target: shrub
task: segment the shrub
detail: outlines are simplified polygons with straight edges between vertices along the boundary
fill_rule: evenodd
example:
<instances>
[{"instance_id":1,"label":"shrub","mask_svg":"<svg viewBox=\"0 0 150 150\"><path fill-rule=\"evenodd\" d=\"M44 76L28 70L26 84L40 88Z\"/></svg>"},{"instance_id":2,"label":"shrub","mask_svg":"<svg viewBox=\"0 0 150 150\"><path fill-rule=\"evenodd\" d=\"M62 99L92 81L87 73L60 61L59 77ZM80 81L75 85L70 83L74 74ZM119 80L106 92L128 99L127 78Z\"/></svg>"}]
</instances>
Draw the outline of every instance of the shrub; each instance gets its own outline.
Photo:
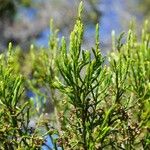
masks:
<instances>
[{"instance_id":1,"label":"shrub","mask_svg":"<svg viewBox=\"0 0 150 150\"><path fill-rule=\"evenodd\" d=\"M14 58L12 53L11 44L10 44L8 53L6 55L2 54L1 53L0 64L0 108L1 106L0 115L0 149L5 150L23 149L35 149L40 148L44 141L43 140L42 136L41 136L37 134L38 128L35 130L31 127L29 126L30 120L30 110L31 106L29 100L25 102L21 101L23 95L24 89L23 84L24 86L24 79L22 75L17 73L13 67L15 67L14 62Z\"/></svg>"},{"instance_id":2,"label":"shrub","mask_svg":"<svg viewBox=\"0 0 150 150\"><path fill-rule=\"evenodd\" d=\"M24 81L17 71L12 67L10 61L15 61L15 55L9 54L7 59L2 59L0 82L1 82L0 94L1 110L0 131L2 144L0 146L4 149L14 149L24 147L38 149L42 144L46 144L40 130L41 127L37 126L35 128L36 132L32 134L28 132L30 119L29 114L31 105L27 102L21 101L21 86L34 92L37 97L43 95L46 101L42 98L35 103L42 103L37 108L38 115L44 112L40 108L47 104L47 100L51 100L54 107L54 116L50 115L48 120L42 120L42 127L48 131L45 135L49 136L53 143L55 150L59 147L63 149L99 150L100 149L150 149L150 143L150 94L150 48L149 43L150 35L148 31L148 21L146 21L142 33L141 38L139 41L135 32L132 28L127 34L125 42L123 42L124 33L116 40L115 36L113 33L112 50L108 56L103 57L101 53L99 38L99 27L97 23L96 28L95 45L89 50L82 49L82 43L84 31L84 26L81 15L83 8L82 3L80 3L77 20L73 30L70 35L70 40L68 45L63 36L61 43L58 39L57 34L51 23L51 35L48 49L44 49L36 51L36 48L32 46L30 51L25 58L31 58L24 61L30 63L30 80L28 74L23 74ZM55 127L55 129L49 128L49 123ZM53 138L54 136L58 135L58 138ZM7 147L11 145L13 147Z\"/></svg>"}]
</instances>

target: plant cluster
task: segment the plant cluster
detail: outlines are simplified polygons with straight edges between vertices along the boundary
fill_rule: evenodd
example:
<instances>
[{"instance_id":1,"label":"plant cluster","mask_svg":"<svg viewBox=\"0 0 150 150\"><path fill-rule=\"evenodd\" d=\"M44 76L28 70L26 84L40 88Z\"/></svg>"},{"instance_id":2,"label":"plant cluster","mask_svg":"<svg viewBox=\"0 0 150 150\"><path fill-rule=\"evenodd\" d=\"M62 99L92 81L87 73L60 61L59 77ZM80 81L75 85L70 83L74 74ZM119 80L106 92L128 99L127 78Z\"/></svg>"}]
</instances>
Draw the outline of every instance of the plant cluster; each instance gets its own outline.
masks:
<instances>
[{"instance_id":1,"label":"plant cluster","mask_svg":"<svg viewBox=\"0 0 150 150\"><path fill-rule=\"evenodd\" d=\"M28 149L40 149L42 145L45 145L50 149L67 149L80 150L121 149L125 150L144 149L150 149L150 42L150 35L148 31L148 21L146 21L142 30L141 39L138 39L134 29L130 29L126 35L122 34L116 39L114 32L112 34L112 51L105 58L101 52L99 38L99 28L98 24L96 25L95 44L89 51L82 48L83 37L84 33L84 26L81 15L83 8L82 2L79 4L78 16L73 30L70 35L69 44L63 36L60 42L57 35L58 31L53 28L53 24L51 21L51 32L49 48L37 50L33 45L30 51L24 58L20 68L19 64L17 70L15 66L18 62L19 55L15 50L12 55L12 48L10 47L7 55L2 54L0 59L1 63L0 74L0 104L1 108L0 113L0 149L17 149L21 148ZM32 132L29 123L31 120L33 110L34 111L45 118L35 126ZM29 100L23 96L23 89L32 91L35 95L36 105L33 106ZM48 118L45 117L45 109L51 109L47 102L50 101L54 108L54 113L48 115ZM46 145L45 135L51 139L53 147ZM49 123L55 128L50 128ZM126 40L122 38L126 36Z\"/></svg>"},{"instance_id":2,"label":"plant cluster","mask_svg":"<svg viewBox=\"0 0 150 150\"><path fill-rule=\"evenodd\" d=\"M1 53L0 60L0 112L0 149L5 150L11 150L18 149L18 150L23 148L27 149L31 149L40 148L44 141L43 140L42 136L38 135L37 134L38 126L35 131L35 129L29 126L30 118L30 111L31 105L29 100L27 101L21 101L22 97L23 97L24 87L23 88L24 82L24 78L21 74L17 73L15 69L12 68L15 67L14 58L12 53L11 44L9 46L9 50L6 55L2 54Z\"/></svg>"}]
</instances>

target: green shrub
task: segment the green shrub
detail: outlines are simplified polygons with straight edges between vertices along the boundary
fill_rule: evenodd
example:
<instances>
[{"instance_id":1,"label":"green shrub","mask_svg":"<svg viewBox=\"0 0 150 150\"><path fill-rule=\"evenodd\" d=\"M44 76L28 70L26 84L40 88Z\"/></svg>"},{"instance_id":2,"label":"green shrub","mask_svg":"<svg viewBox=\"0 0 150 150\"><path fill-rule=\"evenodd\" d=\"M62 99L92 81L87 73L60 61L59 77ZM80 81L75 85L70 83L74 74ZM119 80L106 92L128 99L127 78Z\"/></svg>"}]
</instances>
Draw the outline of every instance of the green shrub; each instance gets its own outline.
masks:
<instances>
[{"instance_id":1,"label":"green shrub","mask_svg":"<svg viewBox=\"0 0 150 150\"><path fill-rule=\"evenodd\" d=\"M39 134L38 137L36 132L33 128L29 126L30 118L30 109L31 105L29 100L25 102L21 101L24 90L24 80L21 74L17 73L13 67L15 67L14 58L12 53L11 44L10 44L8 53L6 55L2 54L1 53L0 64L0 108L1 106L0 113L0 149L5 150L11 150L23 148L26 149L31 149L40 148L42 143L43 143L43 139Z\"/></svg>"},{"instance_id":2,"label":"green shrub","mask_svg":"<svg viewBox=\"0 0 150 150\"><path fill-rule=\"evenodd\" d=\"M96 24L95 45L89 50L82 49L82 43L84 32L84 26L81 15L83 9L82 2L79 7L78 16L76 23L73 30L70 35L70 40L68 45L63 36L61 43L57 36L57 31L55 31L51 22L51 35L48 49L41 49L39 50L35 47L31 46L31 50L25 57L21 68L17 70L13 67L16 61L16 52L9 54L4 60L4 53L1 57L1 69L0 80L1 84L0 91L0 101L1 109L0 113L1 117L0 122L0 142L1 149L15 149L19 148L32 149L38 149L45 143L43 135L40 130L40 125L48 131L45 135L50 137L56 150L59 145L63 149L85 150L114 149L122 149L126 150L137 149L150 149L150 60L150 35L148 31L148 21L146 21L142 30L141 39L138 40L136 33L131 28L128 32L124 44L122 38L126 36L122 33L117 40L113 32L112 51L104 58L101 53L99 38L99 26ZM33 91L38 96L44 96L46 99L37 99L37 103L41 103L36 108L36 112L39 116L44 114L43 106L47 106L47 101L51 101L54 108L54 114L50 114L48 120L43 120L35 128L36 132L31 134L28 132L30 116L31 112L29 108L33 106L23 98L21 98L22 88ZM53 134L58 135L59 138L53 139ZM49 123L54 126L55 129L50 129ZM23 68L29 67L26 73Z\"/></svg>"}]
</instances>

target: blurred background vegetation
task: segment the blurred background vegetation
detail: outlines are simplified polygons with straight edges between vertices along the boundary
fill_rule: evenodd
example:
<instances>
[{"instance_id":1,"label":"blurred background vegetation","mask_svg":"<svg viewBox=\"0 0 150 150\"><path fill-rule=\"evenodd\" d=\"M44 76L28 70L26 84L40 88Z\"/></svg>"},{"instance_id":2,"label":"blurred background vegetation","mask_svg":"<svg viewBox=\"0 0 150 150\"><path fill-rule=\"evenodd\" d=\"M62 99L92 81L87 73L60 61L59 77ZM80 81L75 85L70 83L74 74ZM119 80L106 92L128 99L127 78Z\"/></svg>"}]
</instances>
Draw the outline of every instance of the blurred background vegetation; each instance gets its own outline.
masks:
<instances>
[{"instance_id":1,"label":"blurred background vegetation","mask_svg":"<svg viewBox=\"0 0 150 150\"><path fill-rule=\"evenodd\" d=\"M28 50L31 43L35 43L38 46L47 46L49 36L49 22L50 18L53 18L56 26L60 29L60 36L69 33L76 17L76 11L80 0L43 0L45 1L39 0L0 0L0 50L4 51L10 41L15 45L20 45L24 50ZM149 19L150 13L149 9L150 7L150 0L132 0L134 1L126 0L127 1L121 0L115 0L117 1L109 0L83 0L85 5L84 20L86 23L87 27L85 36L86 46L93 41L94 31L93 25L99 21L101 28L100 30L102 39L101 38L102 46L106 48L109 47L110 42L110 38L111 30L118 30L115 32L119 33L128 29L129 22L132 20L136 20L138 28L141 25L144 19Z\"/></svg>"}]
</instances>

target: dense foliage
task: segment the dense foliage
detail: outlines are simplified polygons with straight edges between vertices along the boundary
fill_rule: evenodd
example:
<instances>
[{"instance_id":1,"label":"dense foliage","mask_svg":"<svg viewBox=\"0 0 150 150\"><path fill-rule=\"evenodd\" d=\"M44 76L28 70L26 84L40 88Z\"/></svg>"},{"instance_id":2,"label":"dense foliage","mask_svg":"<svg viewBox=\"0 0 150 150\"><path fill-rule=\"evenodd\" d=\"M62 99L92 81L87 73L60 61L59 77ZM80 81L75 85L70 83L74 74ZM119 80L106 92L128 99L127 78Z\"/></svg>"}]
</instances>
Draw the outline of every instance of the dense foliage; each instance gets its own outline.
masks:
<instances>
[{"instance_id":1,"label":"dense foliage","mask_svg":"<svg viewBox=\"0 0 150 150\"><path fill-rule=\"evenodd\" d=\"M17 10L18 5L19 5L29 6L31 4L31 0L0 0L0 17L11 17L9 18L14 17L15 14Z\"/></svg>"},{"instance_id":2,"label":"dense foliage","mask_svg":"<svg viewBox=\"0 0 150 150\"><path fill-rule=\"evenodd\" d=\"M70 35L70 39L69 44L66 42L64 36L60 42L57 36L58 31L53 28L53 24L51 21L51 32L49 48L45 49L38 49L32 45L29 54L23 55L18 48L12 48L10 43L8 53L1 54L0 61L0 108L0 149L6 149L10 150L17 149L40 149L43 144L48 148L53 149L46 143L46 136L52 140L53 148L57 150L59 146L63 149L85 150L116 149L130 150L133 149L150 149L150 59L150 35L148 31L148 21L146 21L142 30L141 39L138 40L134 29L130 29L126 35L122 34L117 40L113 31L112 36L112 51L105 58L101 52L99 38L99 26L96 24L95 45L89 50L83 50L82 45L84 30L84 26L81 15L83 7L81 2L79 8L78 17L73 30ZM50 114L45 114L45 110L51 108L47 106L49 100L54 108L54 113ZM24 92L31 91L35 94L33 98L28 98ZM30 124L33 119L36 124L32 127ZM39 120L35 119L38 115Z\"/></svg>"}]
</instances>

